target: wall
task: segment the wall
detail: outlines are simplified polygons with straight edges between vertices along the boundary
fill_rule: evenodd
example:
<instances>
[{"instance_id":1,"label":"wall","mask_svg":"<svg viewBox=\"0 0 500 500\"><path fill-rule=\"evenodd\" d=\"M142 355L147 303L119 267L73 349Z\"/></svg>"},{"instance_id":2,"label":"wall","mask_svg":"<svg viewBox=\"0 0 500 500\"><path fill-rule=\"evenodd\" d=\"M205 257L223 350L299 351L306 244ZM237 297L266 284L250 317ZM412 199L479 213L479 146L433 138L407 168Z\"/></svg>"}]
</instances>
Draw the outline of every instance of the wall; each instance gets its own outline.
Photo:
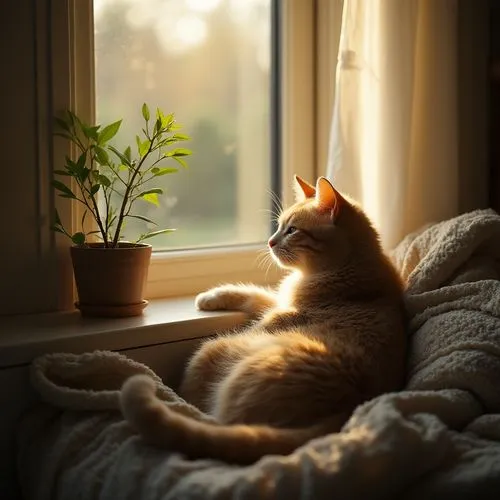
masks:
<instances>
[{"instance_id":1,"label":"wall","mask_svg":"<svg viewBox=\"0 0 500 500\"><path fill-rule=\"evenodd\" d=\"M0 139L3 177L0 187L0 243L1 247L0 272L0 314L6 314L54 310L60 307L61 275L58 271L57 260L58 251L50 226L53 209L53 195L50 187L52 163L52 145L50 124L52 113L52 75L53 61L51 55L52 44L65 42L51 37L53 7L60 8L64 2L44 0L19 0L0 3L0 17L2 42L0 46L0 59L2 63L2 90L0 94L3 123Z\"/></svg>"},{"instance_id":2,"label":"wall","mask_svg":"<svg viewBox=\"0 0 500 500\"><path fill-rule=\"evenodd\" d=\"M459 211L464 212L488 206L489 202L489 195L488 191L489 179L488 113L490 98L488 90L488 48L490 33L488 24L489 16L489 0L459 0L458 21L458 58L459 140Z\"/></svg>"},{"instance_id":3,"label":"wall","mask_svg":"<svg viewBox=\"0 0 500 500\"><path fill-rule=\"evenodd\" d=\"M491 34L489 52L489 89L491 97L490 102L490 125L489 130L491 182L489 191L491 206L500 213L500 3L495 0L491 0L490 26L489 27Z\"/></svg>"}]
</instances>

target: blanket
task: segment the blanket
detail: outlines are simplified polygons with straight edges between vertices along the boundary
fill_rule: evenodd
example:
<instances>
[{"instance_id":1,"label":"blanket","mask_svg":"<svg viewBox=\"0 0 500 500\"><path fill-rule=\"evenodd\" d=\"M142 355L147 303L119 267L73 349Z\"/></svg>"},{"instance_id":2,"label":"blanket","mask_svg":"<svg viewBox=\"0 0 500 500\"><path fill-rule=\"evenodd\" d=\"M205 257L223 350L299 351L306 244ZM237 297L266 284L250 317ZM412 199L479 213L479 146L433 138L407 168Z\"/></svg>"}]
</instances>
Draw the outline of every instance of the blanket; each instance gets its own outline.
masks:
<instances>
[{"instance_id":1,"label":"blanket","mask_svg":"<svg viewBox=\"0 0 500 500\"><path fill-rule=\"evenodd\" d=\"M500 216L488 209L465 214L450 220L430 225L406 237L392 253L392 257L408 283L406 299L410 322L411 344L407 385L404 391L380 396L358 407L341 432L314 439L288 456L266 456L253 465L241 467L208 460L189 461L177 454L147 446L122 418L118 409L119 387L132 373L146 373L154 379L164 403L201 420L210 418L182 400L147 367L117 353L97 352L82 355L50 354L34 360L31 369L32 385L47 405L44 409L32 414L23 422L19 436L19 475L27 499L133 500L186 499L368 499L477 499L498 498L500 490L500 270Z\"/></svg>"}]
</instances>

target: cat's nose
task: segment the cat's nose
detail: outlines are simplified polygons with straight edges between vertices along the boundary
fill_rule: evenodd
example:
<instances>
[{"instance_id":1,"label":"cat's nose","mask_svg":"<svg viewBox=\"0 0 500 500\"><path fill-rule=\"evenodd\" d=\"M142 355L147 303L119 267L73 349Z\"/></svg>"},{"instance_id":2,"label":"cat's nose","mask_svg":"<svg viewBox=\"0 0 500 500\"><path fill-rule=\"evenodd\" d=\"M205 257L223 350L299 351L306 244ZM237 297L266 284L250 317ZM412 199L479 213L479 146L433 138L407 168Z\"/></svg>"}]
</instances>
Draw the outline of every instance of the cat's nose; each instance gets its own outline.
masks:
<instances>
[{"instance_id":1,"label":"cat's nose","mask_svg":"<svg viewBox=\"0 0 500 500\"><path fill-rule=\"evenodd\" d=\"M268 241L268 245L270 249L271 248L275 246L277 242L272 238L271 237Z\"/></svg>"}]
</instances>

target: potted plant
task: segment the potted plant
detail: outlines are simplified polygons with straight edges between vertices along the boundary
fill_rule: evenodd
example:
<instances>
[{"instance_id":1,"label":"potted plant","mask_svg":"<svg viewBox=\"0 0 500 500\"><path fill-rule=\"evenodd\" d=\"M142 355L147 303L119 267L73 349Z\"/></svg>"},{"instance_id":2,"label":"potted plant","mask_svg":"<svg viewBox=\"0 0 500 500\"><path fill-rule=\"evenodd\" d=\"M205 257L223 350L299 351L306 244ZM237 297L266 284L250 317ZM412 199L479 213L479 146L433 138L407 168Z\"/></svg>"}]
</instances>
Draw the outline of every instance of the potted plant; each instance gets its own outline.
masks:
<instances>
[{"instance_id":1,"label":"potted plant","mask_svg":"<svg viewBox=\"0 0 500 500\"><path fill-rule=\"evenodd\" d=\"M80 230L71 235L65 228L56 210L53 229L69 237L73 244L70 249L78 296L77 306L83 315L119 317L140 315L147 304L143 294L152 248L143 240L175 230L170 228L160 229L145 232L134 242L124 241L122 236L126 220L133 218L155 225L153 220L133 212L135 205L140 199L158 206L158 196L163 194L163 190L151 184L153 180L161 176L177 173L180 167L187 167L184 157L191 154L190 150L175 146L181 141L189 140L189 136L182 134L173 114L164 114L159 108L152 118L146 102L142 107L144 126L136 138L136 145L119 150L110 143L119 131L122 119L105 126L87 124L71 111L66 111L62 117L56 118L57 135L69 140L77 152L74 160L66 156L63 169L55 170L55 174L69 178L70 182L52 181L60 197L72 199L81 204L83 208ZM86 225L90 220L93 224L89 231ZM178 164L165 166L173 160Z\"/></svg>"}]
</instances>

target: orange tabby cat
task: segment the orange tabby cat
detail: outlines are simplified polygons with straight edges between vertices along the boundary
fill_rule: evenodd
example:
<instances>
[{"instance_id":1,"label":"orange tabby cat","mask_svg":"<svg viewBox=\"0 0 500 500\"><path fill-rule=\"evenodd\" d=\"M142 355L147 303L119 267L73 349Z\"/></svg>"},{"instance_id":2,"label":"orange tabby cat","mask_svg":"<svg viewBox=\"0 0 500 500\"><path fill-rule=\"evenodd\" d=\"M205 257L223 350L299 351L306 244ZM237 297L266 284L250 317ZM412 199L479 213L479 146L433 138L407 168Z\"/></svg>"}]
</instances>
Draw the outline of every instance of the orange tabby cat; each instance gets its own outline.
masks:
<instances>
[{"instance_id":1,"label":"orange tabby cat","mask_svg":"<svg viewBox=\"0 0 500 500\"><path fill-rule=\"evenodd\" d=\"M402 283L397 273L381 249L378 236L363 211L333 188L327 179L319 178L315 187L296 177L298 201L280 216L278 229L268 242L274 260L291 272L275 292L255 286L225 285L198 295L196 303L201 310L239 310L258 316L259 320L242 332L220 336L203 344L188 364L181 392L185 399L216 418L219 424L200 422L170 410L155 396L155 386L152 380L143 376L132 377L124 385L121 396L123 414L148 442L181 452L192 458L210 457L236 463L250 463L267 454L287 454L314 437L338 431L356 406L374 396L401 388L404 375L405 337Z\"/></svg>"}]
</instances>

